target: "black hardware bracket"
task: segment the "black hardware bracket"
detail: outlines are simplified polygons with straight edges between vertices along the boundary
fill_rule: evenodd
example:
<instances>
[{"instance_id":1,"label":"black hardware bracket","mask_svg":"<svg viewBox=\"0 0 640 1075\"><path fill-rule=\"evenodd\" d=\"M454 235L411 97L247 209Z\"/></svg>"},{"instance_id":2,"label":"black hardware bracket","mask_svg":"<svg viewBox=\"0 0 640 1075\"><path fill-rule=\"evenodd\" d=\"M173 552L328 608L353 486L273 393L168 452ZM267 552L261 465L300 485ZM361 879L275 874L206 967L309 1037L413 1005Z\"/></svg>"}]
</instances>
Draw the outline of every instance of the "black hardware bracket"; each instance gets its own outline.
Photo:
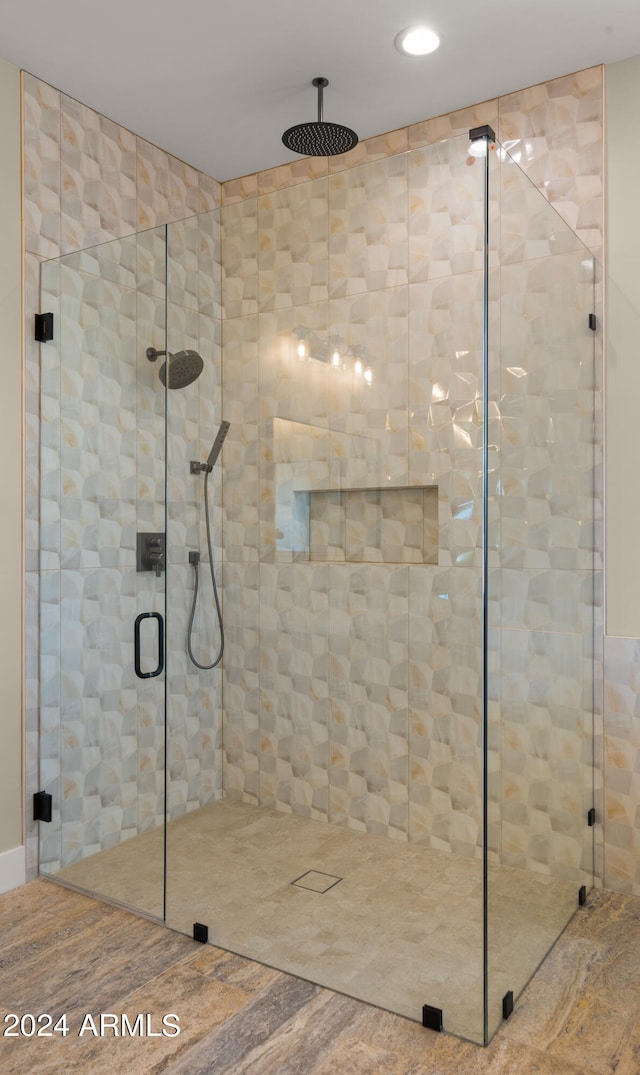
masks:
<instances>
[{"instance_id":1,"label":"black hardware bracket","mask_svg":"<svg viewBox=\"0 0 640 1075\"><path fill-rule=\"evenodd\" d=\"M503 1019L507 1020L513 1012L514 1004L514 1000L513 991L509 990L504 996L502 1002L502 1011Z\"/></svg>"},{"instance_id":2,"label":"black hardware bracket","mask_svg":"<svg viewBox=\"0 0 640 1075\"><path fill-rule=\"evenodd\" d=\"M443 1012L441 1009L425 1004L422 1010L422 1026L437 1032L443 1032Z\"/></svg>"},{"instance_id":3,"label":"black hardware bracket","mask_svg":"<svg viewBox=\"0 0 640 1075\"><path fill-rule=\"evenodd\" d=\"M35 313L34 339L38 342L48 342L54 339L54 316L52 312L46 313Z\"/></svg>"},{"instance_id":4,"label":"black hardware bracket","mask_svg":"<svg viewBox=\"0 0 640 1075\"><path fill-rule=\"evenodd\" d=\"M495 143L496 139L495 131L487 124L483 125L469 130L469 141L475 141L486 137L490 142Z\"/></svg>"},{"instance_id":5,"label":"black hardware bracket","mask_svg":"<svg viewBox=\"0 0 640 1075\"><path fill-rule=\"evenodd\" d=\"M589 827L595 826L596 822L596 814L595 807L591 807L588 811L587 816L587 822Z\"/></svg>"},{"instance_id":6,"label":"black hardware bracket","mask_svg":"<svg viewBox=\"0 0 640 1075\"><path fill-rule=\"evenodd\" d=\"M588 314L588 326L592 331L596 331L597 325L596 315L593 313Z\"/></svg>"},{"instance_id":7,"label":"black hardware bracket","mask_svg":"<svg viewBox=\"0 0 640 1075\"><path fill-rule=\"evenodd\" d=\"M44 791L39 791L33 795L33 817L35 821L52 822L52 795Z\"/></svg>"},{"instance_id":8,"label":"black hardware bracket","mask_svg":"<svg viewBox=\"0 0 640 1075\"><path fill-rule=\"evenodd\" d=\"M208 925L196 922L193 925L193 940L204 944L208 943Z\"/></svg>"},{"instance_id":9,"label":"black hardware bracket","mask_svg":"<svg viewBox=\"0 0 640 1075\"><path fill-rule=\"evenodd\" d=\"M579 906L583 906L586 904L587 896L587 891L584 885L580 887L578 895L578 900Z\"/></svg>"}]
</instances>

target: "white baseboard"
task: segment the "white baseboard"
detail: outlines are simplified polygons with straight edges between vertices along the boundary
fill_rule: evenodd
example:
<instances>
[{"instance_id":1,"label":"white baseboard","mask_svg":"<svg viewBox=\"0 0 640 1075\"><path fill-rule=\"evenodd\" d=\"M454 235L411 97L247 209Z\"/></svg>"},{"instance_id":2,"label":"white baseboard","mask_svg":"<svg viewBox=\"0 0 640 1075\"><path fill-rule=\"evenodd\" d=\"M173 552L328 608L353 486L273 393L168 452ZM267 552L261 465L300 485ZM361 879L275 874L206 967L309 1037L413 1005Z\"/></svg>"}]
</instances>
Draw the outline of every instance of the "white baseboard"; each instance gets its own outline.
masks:
<instances>
[{"instance_id":1,"label":"white baseboard","mask_svg":"<svg viewBox=\"0 0 640 1075\"><path fill-rule=\"evenodd\" d=\"M21 846L14 849L0 853L0 893L4 893L25 883L26 873L25 848Z\"/></svg>"}]
</instances>

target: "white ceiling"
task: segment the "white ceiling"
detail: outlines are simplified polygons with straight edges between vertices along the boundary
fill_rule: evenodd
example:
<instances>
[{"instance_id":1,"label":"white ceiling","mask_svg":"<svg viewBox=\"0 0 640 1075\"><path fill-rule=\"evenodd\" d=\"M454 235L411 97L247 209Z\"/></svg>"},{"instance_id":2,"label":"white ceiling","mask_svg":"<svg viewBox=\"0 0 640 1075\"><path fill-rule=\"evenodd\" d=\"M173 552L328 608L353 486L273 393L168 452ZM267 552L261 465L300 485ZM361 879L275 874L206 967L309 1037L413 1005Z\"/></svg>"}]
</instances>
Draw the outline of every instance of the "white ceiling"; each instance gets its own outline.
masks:
<instances>
[{"instance_id":1,"label":"white ceiling","mask_svg":"<svg viewBox=\"0 0 640 1075\"><path fill-rule=\"evenodd\" d=\"M282 131L294 124L317 118L317 98L310 79L320 74L331 81L324 93L324 119L355 128L361 139L587 67L640 54L640 0L409 0L135 0L0 0L0 57L28 71L221 181L297 159L281 142ZM402 57L393 46L394 36L407 25L425 22L442 37L438 52L423 58Z\"/></svg>"}]
</instances>

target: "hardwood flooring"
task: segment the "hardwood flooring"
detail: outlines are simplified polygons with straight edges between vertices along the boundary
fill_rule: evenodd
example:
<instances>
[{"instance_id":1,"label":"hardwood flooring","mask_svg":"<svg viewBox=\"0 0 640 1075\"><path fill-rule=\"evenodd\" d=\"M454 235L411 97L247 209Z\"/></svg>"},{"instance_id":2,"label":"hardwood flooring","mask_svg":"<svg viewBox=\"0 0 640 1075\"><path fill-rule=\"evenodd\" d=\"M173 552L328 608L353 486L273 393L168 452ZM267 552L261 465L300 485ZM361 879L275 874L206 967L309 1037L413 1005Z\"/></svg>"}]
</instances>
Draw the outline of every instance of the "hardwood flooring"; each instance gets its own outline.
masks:
<instances>
[{"instance_id":1,"label":"hardwood flooring","mask_svg":"<svg viewBox=\"0 0 640 1075\"><path fill-rule=\"evenodd\" d=\"M637 1075L640 1071L640 899L595 891L574 918L492 1042L485 1050L446 1034L436 1034L411 1021L207 945L201 945L158 924L41 879L0 897L0 1071L5 1075L36 1072L40 1075L99 1075L104 1072L237 1075L518 1075ZM67 1035L53 1026L65 1014ZM16 1026L10 1012L23 1019Z\"/></svg>"}]
</instances>

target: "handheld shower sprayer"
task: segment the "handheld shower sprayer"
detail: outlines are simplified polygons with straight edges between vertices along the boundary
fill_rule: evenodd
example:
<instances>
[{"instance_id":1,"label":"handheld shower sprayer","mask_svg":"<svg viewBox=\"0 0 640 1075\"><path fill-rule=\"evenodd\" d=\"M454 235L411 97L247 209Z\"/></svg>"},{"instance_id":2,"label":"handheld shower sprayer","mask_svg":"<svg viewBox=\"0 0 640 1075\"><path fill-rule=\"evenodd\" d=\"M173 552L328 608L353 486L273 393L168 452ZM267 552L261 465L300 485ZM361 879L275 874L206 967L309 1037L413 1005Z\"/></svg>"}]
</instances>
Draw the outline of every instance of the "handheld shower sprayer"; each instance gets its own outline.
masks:
<instances>
[{"instance_id":1,"label":"handheld shower sprayer","mask_svg":"<svg viewBox=\"0 0 640 1075\"><path fill-rule=\"evenodd\" d=\"M190 474L204 473L204 497L206 530L210 572L219 628L220 638L219 650L213 662L209 664L200 663L194 656L192 646L192 634L198 594L199 582L199 553L194 551L189 552L189 562L193 565L195 579L192 605L187 632L187 652L190 659L195 666L202 670L209 670L217 666L222 659L224 648L224 632L222 614L216 583L213 560L208 495L208 478L214 467L231 424L226 421L222 421L211 449L206 463L190 460Z\"/></svg>"},{"instance_id":2,"label":"handheld shower sprayer","mask_svg":"<svg viewBox=\"0 0 640 1075\"><path fill-rule=\"evenodd\" d=\"M194 461L190 461L190 473L195 474L203 472L207 473L211 472L217 460L231 423L223 420L220 425L219 429L211 449L206 463Z\"/></svg>"},{"instance_id":3,"label":"handheld shower sprayer","mask_svg":"<svg viewBox=\"0 0 640 1075\"><path fill-rule=\"evenodd\" d=\"M230 427L230 423L223 420L221 423L207 460L207 464L211 469L215 464L222 448L223 443Z\"/></svg>"}]
</instances>

